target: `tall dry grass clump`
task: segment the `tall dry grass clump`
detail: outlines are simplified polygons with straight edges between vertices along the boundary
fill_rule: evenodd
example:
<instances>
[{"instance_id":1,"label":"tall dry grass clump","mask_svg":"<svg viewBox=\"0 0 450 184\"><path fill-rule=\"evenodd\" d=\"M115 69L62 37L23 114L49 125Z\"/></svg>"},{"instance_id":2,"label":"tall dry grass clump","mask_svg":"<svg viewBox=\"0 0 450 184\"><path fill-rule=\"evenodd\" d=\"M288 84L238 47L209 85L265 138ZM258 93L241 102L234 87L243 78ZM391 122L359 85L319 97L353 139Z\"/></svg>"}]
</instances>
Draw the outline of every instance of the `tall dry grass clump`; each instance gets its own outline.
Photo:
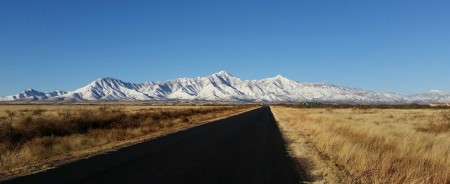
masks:
<instances>
[{"instance_id":1,"label":"tall dry grass clump","mask_svg":"<svg viewBox=\"0 0 450 184\"><path fill-rule=\"evenodd\" d=\"M197 107L173 108L144 108L128 111L126 106L110 105L104 105L87 108L72 106L54 111L48 111L44 109L9 110L0 117L0 178L11 175L24 174L34 168L41 168L50 161L70 159L92 154L113 148L119 145L126 145L134 143L150 138L167 134L205 123L209 120L234 114L255 108L247 106Z\"/></svg>"},{"instance_id":2,"label":"tall dry grass clump","mask_svg":"<svg viewBox=\"0 0 450 184\"><path fill-rule=\"evenodd\" d=\"M345 173L343 180L355 183L450 183L450 110L416 109L403 110L399 109L316 109L273 107L272 109L282 129L291 141L291 148L295 148L296 139L307 139L322 157L329 159L341 170ZM301 149L297 144L297 149Z\"/></svg>"}]
</instances>

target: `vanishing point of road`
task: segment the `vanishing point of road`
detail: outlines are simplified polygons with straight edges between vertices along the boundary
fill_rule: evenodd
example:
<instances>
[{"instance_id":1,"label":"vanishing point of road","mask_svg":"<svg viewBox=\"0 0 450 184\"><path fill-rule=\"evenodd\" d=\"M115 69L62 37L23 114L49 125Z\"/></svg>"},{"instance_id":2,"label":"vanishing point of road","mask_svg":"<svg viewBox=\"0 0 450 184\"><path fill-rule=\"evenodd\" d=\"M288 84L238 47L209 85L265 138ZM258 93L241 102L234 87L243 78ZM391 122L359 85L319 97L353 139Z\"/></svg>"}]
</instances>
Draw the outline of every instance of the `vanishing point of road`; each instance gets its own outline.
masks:
<instances>
[{"instance_id":1,"label":"vanishing point of road","mask_svg":"<svg viewBox=\"0 0 450 184\"><path fill-rule=\"evenodd\" d=\"M263 107L242 114L148 141L107 153L80 160L52 169L43 172L6 181L6 183L132 183L192 183L196 184L205 183L209 184L226 183L274 183L278 184L301 183L305 179L301 171L293 159L289 157L283 139L269 107Z\"/></svg>"}]
</instances>

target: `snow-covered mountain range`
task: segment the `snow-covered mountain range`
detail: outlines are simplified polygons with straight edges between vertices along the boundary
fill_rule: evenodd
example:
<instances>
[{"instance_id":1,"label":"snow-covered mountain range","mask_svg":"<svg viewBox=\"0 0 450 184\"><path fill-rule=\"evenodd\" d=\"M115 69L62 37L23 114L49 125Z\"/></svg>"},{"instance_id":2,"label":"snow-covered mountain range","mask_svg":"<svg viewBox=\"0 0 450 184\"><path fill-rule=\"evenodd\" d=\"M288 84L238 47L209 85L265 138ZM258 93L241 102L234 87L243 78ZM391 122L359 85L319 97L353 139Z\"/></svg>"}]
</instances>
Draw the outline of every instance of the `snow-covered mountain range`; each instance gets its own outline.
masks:
<instances>
[{"instance_id":1,"label":"snow-covered mountain range","mask_svg":"<svg viewBox=\"0 0 450 184\"><path fill-rule=\"evenodd\" d=\"M22 92L16 95L13 95L4 97L0 97L0 101L5 101L24 100L43 100L67 94L67 92L61 91L59 90L51 92L43 92L37 91L33 89L27 89Z\"/></svg>"},{"instance_id":2,"label":"snow-covered mountain range","mask_svg":"<svg viewBox=\"0 0 450 184\"><path fill-rule=\"evenodd\" d=\"M206 77L184 78L160 82L131 83L112 78L100 78L81 88L71 92L58 91L46 93L28 89L21 93L12 96L0 97L0 101L31 100L77 101L161 101L172 100L195 101L213 101L236 102L301 102L310 101L336 103L382 104L417 103L425 104L432 102L450 102L450 93L448 92L434 90L427 93L412 95L403 95L392 93L377 92L355 88L343 87L322 83L304 83L291 80L279 75L275 77L258 80L243 80L222 71Z\"/></svg>"}]
</instances>

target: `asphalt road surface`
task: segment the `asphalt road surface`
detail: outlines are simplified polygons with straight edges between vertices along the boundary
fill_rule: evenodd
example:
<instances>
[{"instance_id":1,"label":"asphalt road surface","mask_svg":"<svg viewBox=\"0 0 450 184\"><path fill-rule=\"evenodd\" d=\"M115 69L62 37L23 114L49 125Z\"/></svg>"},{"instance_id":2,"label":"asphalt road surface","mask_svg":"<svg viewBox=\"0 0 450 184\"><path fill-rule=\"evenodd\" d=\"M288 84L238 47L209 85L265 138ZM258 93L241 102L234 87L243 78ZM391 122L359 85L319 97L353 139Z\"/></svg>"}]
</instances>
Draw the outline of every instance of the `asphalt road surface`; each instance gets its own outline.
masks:
<instances>
[{"instance_id":1,"label":"asphalt road surface","mask_svg":"<svg viewBox=\"0 0 450 184\"><path fill-rule=\"evenodd\" d=\"M212 184L221 183L274 183L278 184L301 183L304 179L302 172L288 155L281 135L269 107L264 107L240 115L228 118L187 130L104 154L77 161L43 172L6 181L6 183L132 183L193 183L197 184L204 183Z\"/></svg>"}]
</instances>

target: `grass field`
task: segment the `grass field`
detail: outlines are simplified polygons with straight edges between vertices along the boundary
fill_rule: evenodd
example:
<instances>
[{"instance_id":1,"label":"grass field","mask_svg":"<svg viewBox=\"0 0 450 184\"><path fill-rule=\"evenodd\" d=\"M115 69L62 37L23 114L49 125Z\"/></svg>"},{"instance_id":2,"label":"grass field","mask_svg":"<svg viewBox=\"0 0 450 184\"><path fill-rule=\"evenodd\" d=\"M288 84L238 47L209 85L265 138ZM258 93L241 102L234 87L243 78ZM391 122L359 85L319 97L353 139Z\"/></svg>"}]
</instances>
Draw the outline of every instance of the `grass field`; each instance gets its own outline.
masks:
<instances>
[{"instance_id":1,"label":"grass field","mask_svg":"<svg viewBox=\"0 0 450 184\"><path fill-rule=\"evenodd\" d=\"M318 183L450 183L450 110L440 109L362 109L354 108L344 109L322 108L313 109L278 107L272 109L292 153L306 168L313 179Z\"/></svg>"},{"instance_id":2,"label":"grass field","mask_svg":"<svg viewBox=\"0 0 450 184\"><path fill-rule=\"evenodd\" d=\"M255 106L154 106L132 105L0 105L0 178L28 173L49 168L64 162L118 148L199 125L218 118L226 117L255 108Z\"/></svg>"}]
</instances>

